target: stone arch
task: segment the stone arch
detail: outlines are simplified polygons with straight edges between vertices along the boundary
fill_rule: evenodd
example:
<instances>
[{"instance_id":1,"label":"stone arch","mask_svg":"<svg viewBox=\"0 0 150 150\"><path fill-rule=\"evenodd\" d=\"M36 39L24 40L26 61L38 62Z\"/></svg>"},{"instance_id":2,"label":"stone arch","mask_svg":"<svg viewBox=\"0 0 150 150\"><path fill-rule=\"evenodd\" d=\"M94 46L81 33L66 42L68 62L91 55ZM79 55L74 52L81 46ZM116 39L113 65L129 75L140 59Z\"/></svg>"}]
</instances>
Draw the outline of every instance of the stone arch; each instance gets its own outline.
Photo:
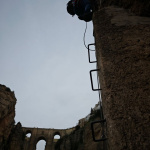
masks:
<instances>
[{"instance_id":1,"label":"stone arch","mask_svg":"<svg viewBox=\"0 0 150 150\"><path fill-rule=\"evenodd\" d=\"M59 135L60 137L61 138L67 134L70 134L74 129L75 128L65 129L54 129L38 128L31 128L23 127L23 130L25 134L30 133L32 134L30 139L26 140L24 143L24 150L36 150L37 143L41 140L44 140L46 142L45 149L46 150L54 150L55 142L53 142L54 138L55 135Z\"/></svg>"},{"instance_id":2,"label":"stone arch","mask_svg":"<svg viewBox=\"0 0 150 150\"><path fill-rule=\"evenodd\" d=\"M30 146L30 142L32 137L32 129L25 129L24 132L25 138L24 145L24 149L27 150L28 150Z\"/></svg>"},{"instance_id":3,"label":"stone arch","mask_svg":"<svg viewBox=\"0 0 150 150\"><path fill-rule=\"evenodd\" d=\"M47 142L46 138L43 136L39 136L36 141L36 145L40 140L45 140L43 141Z\"/></svg>"},{"instance_id":4,"label":"stone arch","mask_svg":"<svg viewBox=\"0 0 150 150\"><path fill-rule=\"evenodd\" d=\"M25 131L25 134L31 133L33 132L29 129Z\"/></svg>"},{"instance_id":5,"label":"stone arch","mask_svg":"<svg viewBox=\"0 0 150 150\"><path fill-rule=\"evenodd\" d=\"M54 137L58 135L61 139L62 135L61 134L59 131L55 131L57 132L54 132L53 137L53 142L57 142L57 141L59 138L58 139Z\"/></svg>"},{"instance_id":6,"label":"stone arch","mask_svg":"<svg viewBox=\"0 0 150 150\"><path fill-rule=\"evenodd\" d=\"M47 141L45 137L43 136L39 136L36 140L35 145L35 149L37 149L37 145L39 141L44 140L45 142L45 146L46 148Z\"/></svg>"},{"instance_id":7,"label":"stone arch","mask_svg":"<svg viewBox=\"0 0 150 150\"><path fill-rule=\"evenodd\" d=\"M32 131L31 130L27 130L23 133L25 133L25 139L26 141L30 141L32 135Z\"/></svg>"},{"instance_id":8,"label":"stone arch","mask_svg":"<svg viewBox=\"0 0 150 150\"><path fill-rule=\"evenodd\" d=\"M30 130L26 130L25 133L25 135L30 134L32 135L32 131ZM30 135L30 137L31 137L31 136Z\"/></svg>"}]
</instances>

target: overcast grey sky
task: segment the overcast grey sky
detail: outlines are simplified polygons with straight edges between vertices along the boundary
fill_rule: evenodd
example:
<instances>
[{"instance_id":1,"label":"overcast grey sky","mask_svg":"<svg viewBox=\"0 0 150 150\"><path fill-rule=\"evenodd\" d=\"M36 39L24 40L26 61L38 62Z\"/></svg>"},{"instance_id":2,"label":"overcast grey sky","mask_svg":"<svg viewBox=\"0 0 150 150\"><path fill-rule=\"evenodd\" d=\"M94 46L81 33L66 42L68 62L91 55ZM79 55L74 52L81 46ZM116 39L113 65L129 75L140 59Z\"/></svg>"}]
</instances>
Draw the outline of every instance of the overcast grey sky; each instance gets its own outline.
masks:
<instances>
[{"instance_id":1,"label":"overcast grey sky","mask_svg":"<svg viewBox=\"0 0 150 150\"><path fill-rule=\"evenodd\" d=\"M10 87L10 89L14 91L17 99L16 111L16 115L15 119L16 123L20 121L24 127L56 128L63 129L75 126L79 119L84 117L89 113L91 108L98 102L98 93L91 90L89 71L95 68L95 64L88 64L88 55L87 50L84 46L83 41L83 36L85 28L85 22L81 21L76 17L71 17L66 10L66 4L69 0L1 0L0 3L0 83ZM93 27L92 22L88 23L88 28L86 36L86 43L93 43Z\"/></svg>"}]
</instances>

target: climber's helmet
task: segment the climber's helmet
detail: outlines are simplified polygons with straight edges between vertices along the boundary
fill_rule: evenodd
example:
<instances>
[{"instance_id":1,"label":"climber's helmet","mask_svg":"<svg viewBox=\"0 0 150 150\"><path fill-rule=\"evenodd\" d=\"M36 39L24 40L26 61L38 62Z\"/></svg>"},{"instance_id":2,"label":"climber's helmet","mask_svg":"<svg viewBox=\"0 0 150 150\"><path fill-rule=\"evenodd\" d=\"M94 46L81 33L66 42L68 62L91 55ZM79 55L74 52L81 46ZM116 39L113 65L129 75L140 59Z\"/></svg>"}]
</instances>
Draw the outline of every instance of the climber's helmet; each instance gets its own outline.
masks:
<instances>
[{"instance_id":1,"label":"climber's helmet","mask_svg":"<svg viewBox=\"0 0 150 150\"><path fill-rule=\"evenodd\" d=\"M67 11L70 15L74 16L75 14L72 2L71 0L67 3Z\"/></svg>"}]
</instances>

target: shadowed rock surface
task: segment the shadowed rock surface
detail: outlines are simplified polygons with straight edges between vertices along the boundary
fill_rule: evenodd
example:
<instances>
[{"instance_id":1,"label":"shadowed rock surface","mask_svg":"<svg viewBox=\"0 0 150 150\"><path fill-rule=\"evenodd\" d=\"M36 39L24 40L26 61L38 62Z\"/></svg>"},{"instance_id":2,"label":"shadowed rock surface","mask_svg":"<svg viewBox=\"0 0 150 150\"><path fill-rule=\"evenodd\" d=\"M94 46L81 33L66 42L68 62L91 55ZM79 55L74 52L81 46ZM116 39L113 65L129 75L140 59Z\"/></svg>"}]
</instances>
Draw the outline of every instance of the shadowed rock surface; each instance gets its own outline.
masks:
<instances>
[{"instance_id":1,"label":"shadowed rock surface","mask_svg":"<svg viewBox=\"0 0 150 150\"><path fill-rule=\"evenodd\" d=\"M114 5L120 7L124 7L122 8L128 9L129 12L133 12L135 15L146 16L150 16L150 1L148 0L102 0L101 8L102 7L106 7ZM99 2L101 1L99 0L98 0Z\"/></svg>"},{"instance_id":2,"label":"shadowed rock surface","mask_svg":"<svg viewBox=\"0 0 150 150\"><path fill-rule=\"evenodd\" d=\"M10 89L3 85L0 85L0 150L2 150L8 146L7 144L9 136L14 125L15 110L16 100L14 93Z\"/></svg>"},{"instance_id":3,"label":"shadowed rock surface","mask_svg":"<svg viewBox=\"0 0 150 150\"><path fill-rule=\"evenodd\" d=\"M78 126L76 126L76 130L71 133L70 135L66 136L61 139L56 143L55 150L103 150L103 143L101 142L94 142L92 137L91 126L90 120L88 123L87 122L83 128L81 128ZM95 135L96 139L100 139L101 137L100 138L101 132L101 128L100 124L96 124L94 127ZM98 120L101 118L96 118L93 120Z\"/></svg>"},{"instance_id":4,"label":"shadowed rock surface","mask_svg":"<svg viewBox=\"0 0 150 150\"><path fill-rule=\"evenodd\" d=\"M21 123L19 123L21 122L17 123L17 125L15 125L11 131L11 133L9 137L8 143L9 147L9 150L23 150L24 148L23 147L24 145L25 135L23 131Z\"/></svg>"},{"instance_id":5,"label":"shadowed rock surface","mask_svg":"<svg viewBox=\"0 0 150 150\"><path fill-rule=\"evenodd\" d=\"M102 90L102 100L105 119L106 117L107 125L108 149L113 150L149 150L150 146L149 139L150 141L150 124L149 126L150 118L150 63L150 17L145 17L137 16L122 8L119 8L115 6L111 6L100 9L94 13L93 19L94 29L94 33L96 45L96 55L98 63L100 83Z\"/></svg>"}]
</instances>

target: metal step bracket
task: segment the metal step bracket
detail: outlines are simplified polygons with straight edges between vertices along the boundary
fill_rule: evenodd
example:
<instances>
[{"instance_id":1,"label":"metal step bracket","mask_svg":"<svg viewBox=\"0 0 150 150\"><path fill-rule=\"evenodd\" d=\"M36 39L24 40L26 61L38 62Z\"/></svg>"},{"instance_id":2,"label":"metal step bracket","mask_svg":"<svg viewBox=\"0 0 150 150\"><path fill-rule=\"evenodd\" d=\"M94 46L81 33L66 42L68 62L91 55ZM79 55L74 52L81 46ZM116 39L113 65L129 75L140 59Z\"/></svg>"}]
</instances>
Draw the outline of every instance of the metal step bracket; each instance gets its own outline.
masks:
<instances>
[{"instance_id":1,"label":"metal step bracket","mask_svg":"<svg viewBox=\"0 0 150 150\"><path fill-rule=\"evenodd\" d=\"M104 120L95 121L91 123L91 127L93 140L94 142L98 142L107 140L107 139L104 133L104 123L106 122L105 118ZM100 139L96 139L95 136L94 128L94 124L96 124L99 123L102 125L102 135Z\"/></svg>"},{"instance_id":2,"label":"metal step bracket","mask_svg":"<svg viewBox=\"0 0 150 150\"><path fill-rule=\"evenodd\" d=\"M90 74L91 86L93 91L96 91L103 90L99 88L95 89L93 83L92 72L96 72L101 70L99 69L93 69L95 70L90 70Z\"/></svg>"},{"instance_id":3,"label":"metal step bracket","mask_svg":"<svg viewBox=\"0 0 150 150\"><path fill-rule=\"evenodd\" d=\"M90 51L94 51L96 50L91 50L90 47L91 45L95 45L95 43L91 43L93 44L88 44L88 53L89 63L96 63L98 61L91 61L90 52Z\"/></svg>"}]
</instances>

